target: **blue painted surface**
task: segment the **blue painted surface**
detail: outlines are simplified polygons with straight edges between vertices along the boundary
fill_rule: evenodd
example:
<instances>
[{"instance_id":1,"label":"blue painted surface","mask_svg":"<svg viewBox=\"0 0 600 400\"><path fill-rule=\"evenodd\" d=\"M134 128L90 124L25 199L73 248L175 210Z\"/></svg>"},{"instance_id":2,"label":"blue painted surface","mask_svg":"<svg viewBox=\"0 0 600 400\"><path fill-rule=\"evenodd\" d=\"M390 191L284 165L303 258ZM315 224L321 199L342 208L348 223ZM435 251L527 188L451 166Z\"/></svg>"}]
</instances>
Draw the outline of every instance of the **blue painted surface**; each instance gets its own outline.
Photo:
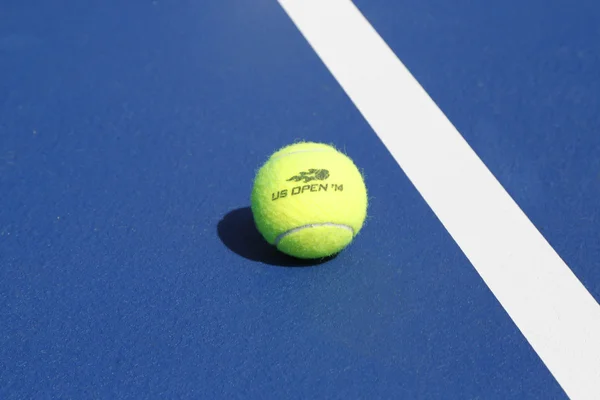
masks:
<instances>
[{"instance_id":1,"label":"blue painted surface","mask_svg":"<svg viewBox=\"0 0 600 400\"><path fill-rule=\"evenodd\" d=\"M32 1L0 4L0 334L0 399L38 398L329 398L566 398L559 387L419 195L275 1L136 1L44 2ZM464 1L451 7L442 1L398 2L358 1L359 6L593 293L600 299L598 225L600 184L598 99L597 6L588 1L567 9L564 2L530 3L525 9L513 1L490 8ZM365 172L371 200L369 220L359 239L345 252L321 265L303 266L270 250L252 228L248 200L254 171L272 150L298 139L331 142L344 149Z\"/></svg>"},{"instance_id":2,"label":"blue painted surface","mask_svg":"<svg viewBox=\"0 0 600 400\"><path fill-rule=\"evenodd\" d=\"M426 89L504 186L596 298L600 302L600 232L600 116L597 111L600 107L600 56L597 50L600 37L600 8L596 2L534 1L523 3L513 0L491 5L464 0L450 3L439 0L416 2L402 1L390 12L389 1L365 1L359 0L356 4Z\"/></svg>"}]
</instances>

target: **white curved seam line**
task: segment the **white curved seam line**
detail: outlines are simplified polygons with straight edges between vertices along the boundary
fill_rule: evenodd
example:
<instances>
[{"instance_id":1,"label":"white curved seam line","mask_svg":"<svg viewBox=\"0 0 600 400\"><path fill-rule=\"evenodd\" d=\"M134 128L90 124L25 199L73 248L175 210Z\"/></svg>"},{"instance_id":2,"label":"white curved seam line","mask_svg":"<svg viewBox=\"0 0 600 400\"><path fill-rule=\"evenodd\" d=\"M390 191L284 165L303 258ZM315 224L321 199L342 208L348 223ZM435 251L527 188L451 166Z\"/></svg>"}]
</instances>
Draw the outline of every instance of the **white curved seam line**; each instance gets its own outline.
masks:
<instances>
[{"instance_id":1,"label":"white curved seam line","mask_svg":"<svg viewBox=\"0 0 600 400\"><path fill-rule=\"evenodd\" d=\"M330 223L315 223L313 224L309 224L297 227L280 234L275 238L274 245L278 246L281 241L287 236L294 233L308 228L323 227L333 227L345 229L350 231L353 237L354 235L354 230L351 226L342 224Z\"/></svg>"},{"instance_id":2,"label":"white curved seam line","mask_svg":"<svg viewBox=\"0 0 600 400\"><path fill-rule=\"evenodd\" d=\"M291 155L302 153L324 152L330 152L334 153L336 151L329 149L313 149L309 150L300 150L287 153L271 157L270 161L271 160L274 160Z\"/></svg>"}]
</instances>

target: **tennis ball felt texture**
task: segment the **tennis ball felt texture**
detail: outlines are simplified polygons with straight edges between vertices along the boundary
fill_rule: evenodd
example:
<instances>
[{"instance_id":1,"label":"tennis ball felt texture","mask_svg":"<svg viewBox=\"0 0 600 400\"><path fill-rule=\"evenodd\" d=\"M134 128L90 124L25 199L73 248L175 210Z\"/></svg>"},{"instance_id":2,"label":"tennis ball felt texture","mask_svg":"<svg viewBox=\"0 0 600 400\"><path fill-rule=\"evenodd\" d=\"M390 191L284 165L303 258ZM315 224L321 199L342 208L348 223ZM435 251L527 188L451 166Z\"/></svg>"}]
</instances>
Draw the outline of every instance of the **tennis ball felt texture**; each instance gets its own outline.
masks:
<instances>
[{"instance_id":1,"label":"tennis ball felt texture","mask_svg":"<svg viewBox=\"0 0 600 400\"><path fill-rule=\"evenodd\" d=\"M275 246L282 252L301 259L315 259L327 257L338 253L350 244L362 228L366 217L368 204L367 191L362 175L351 159L331 146L321 143L303 142L287 146L274 153L258 171L254 183L251 196L251 206L254 219L257 228L267 242Z\"/></svg>"}]
</instances>

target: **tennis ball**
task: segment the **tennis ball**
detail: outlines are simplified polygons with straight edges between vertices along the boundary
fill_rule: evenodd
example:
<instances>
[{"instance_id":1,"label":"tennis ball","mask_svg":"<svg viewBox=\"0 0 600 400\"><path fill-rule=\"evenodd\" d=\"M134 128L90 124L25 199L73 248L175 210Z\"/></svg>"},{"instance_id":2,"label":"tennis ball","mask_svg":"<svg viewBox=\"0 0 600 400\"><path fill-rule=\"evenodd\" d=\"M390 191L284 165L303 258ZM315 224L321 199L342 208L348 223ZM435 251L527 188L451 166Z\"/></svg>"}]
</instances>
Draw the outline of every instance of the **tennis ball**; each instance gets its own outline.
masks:
<instances>
[{"instance_id":1,"label":"tennis ball","mask_svg":"<svg viewBox=\"0 0 600 400\"><path fill-rule=\"evenodd\" d=\"M360 231L366 218L368 202L366 188L362 175L350 158L329 145L311 142L302 142L287 146L275 152L257 172L251 195L251 207L256 227L268 243L275 246L282 252L294 257L304 259L316 259L331 256L338 253L350 244L354 238Z\"/></svg>"}]
</instances>

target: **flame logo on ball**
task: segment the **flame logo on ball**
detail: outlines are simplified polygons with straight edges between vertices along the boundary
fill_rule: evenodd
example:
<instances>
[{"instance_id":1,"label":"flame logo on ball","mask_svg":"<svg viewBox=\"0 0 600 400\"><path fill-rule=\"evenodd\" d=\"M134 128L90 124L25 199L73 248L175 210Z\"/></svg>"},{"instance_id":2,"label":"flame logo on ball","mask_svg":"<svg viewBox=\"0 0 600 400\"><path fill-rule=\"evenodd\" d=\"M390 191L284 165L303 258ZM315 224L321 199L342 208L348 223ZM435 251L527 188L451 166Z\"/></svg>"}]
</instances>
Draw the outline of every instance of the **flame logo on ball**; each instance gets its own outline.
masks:
<instances>
[{"instance_id":1,"label":"flame logo on ball","mask_svg":"<svg viewBox=\"0 0 600 400\"><path fill-rule=\"evenodd\" d=\"M287 181L302 182L306 183L317 180L320 181L326 180L329 176L329 171L325 169L310 169L307 171L299 172L299 174L287 179Z\"/></svg>"}]
</instances>

